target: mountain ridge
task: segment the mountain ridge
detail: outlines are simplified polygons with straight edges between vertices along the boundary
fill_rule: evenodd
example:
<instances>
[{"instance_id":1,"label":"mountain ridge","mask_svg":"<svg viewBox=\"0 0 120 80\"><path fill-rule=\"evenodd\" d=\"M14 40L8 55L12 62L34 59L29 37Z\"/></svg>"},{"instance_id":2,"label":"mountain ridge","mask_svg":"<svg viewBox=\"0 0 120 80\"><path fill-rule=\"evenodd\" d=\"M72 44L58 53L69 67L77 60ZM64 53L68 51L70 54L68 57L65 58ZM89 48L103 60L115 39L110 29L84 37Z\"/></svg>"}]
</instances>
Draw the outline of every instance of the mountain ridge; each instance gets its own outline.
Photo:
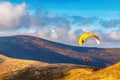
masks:
<instances>
[{"instance_id":1,"label":"mountain ridge","mask_svg":"<svg viewBox=\"0 0 120 80\"><path fill-rule=\"evenodd\" d=\"M103 48L85 47L81 47L71 46L59 43L54 42L47 40L32 36L24 35L15 35L17 36L1 37L0 38L0 53L3 53L1 54L9 56L11 57L27 59L36 60L51 63L68 63L81 64L85 64L84 61L84 60L87 54L88 56L89 54L89 58L90 62L86 65L92 66L105 67L113 64L119 61L120 59L120 48Z\"/></svg>"}]
</instances>

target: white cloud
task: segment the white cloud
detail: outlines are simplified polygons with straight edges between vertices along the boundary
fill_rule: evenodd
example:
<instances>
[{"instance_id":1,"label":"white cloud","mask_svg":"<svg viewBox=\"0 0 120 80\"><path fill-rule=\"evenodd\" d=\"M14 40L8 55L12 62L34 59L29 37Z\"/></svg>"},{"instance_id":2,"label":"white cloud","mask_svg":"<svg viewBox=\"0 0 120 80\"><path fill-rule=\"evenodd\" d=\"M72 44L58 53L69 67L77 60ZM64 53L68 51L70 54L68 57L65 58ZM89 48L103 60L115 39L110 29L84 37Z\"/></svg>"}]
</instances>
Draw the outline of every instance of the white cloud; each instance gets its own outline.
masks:
<instances>
[{"instance_id":1,"label":"white cloud","mask_svg":"<svg viewBox=\"0 0 120 80\"><path fill-rule=\"evenodd\" d=\"M112 31L114 32L109 33L109 38L111 38L113 40L120 40L120 31Z\"/></svg>"},{"instance_id":2,"label":"white cloud","mask_svg":"<svg viewBox=\"0 0 120 80\"><path fill-rule=\"evenodd\" d=\"M50 30L46 28L40 28L40 30L39 28L35 34L36 35L40 37L45 39L49 39L50 34Z\"/></svg>"},{"instance_id":3,"label":"white cloud","mask_svg":"<svg viewBox=\"0 0 120 80\"><path fill-rule=\"evenodd\" d=\"M22 17L26 15L26 10L25 9L26 5L27 4L23 3L19 5L14 5L9 2L4 2L0 3L0 30L6 30L18 28L21 18Z\"/></svg>"},{"instance_id":4,"label":"white cloud","mask_svg":"<svg viewBox=\"0 0 120 80\"><path fill-rule=\"evenodd\" d=\"M68 38L69 40L66 41L75 42L77 39L76 35L75 30L69 30L68 33Z\"/></svg>"},{"instance_id":5,"label":"white cloud","mask_svg":"<svg viewBox=\"0 0 120 80\"><path fill-rule=\"evenodd\" d=\"M58 35L57 35L55 30L52 30L51 33L50 37L52 38L50 39L57 40L58 39Z\"/></svg>"}]
</instances>

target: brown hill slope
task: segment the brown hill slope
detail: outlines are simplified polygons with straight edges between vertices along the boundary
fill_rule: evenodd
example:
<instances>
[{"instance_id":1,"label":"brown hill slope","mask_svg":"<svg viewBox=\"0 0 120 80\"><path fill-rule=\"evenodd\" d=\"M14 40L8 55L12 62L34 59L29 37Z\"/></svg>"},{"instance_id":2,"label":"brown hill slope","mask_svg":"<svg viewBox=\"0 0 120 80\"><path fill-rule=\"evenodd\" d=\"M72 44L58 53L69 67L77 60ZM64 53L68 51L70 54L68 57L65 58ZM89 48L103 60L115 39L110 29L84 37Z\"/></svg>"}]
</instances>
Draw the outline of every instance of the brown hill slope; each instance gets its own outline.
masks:
<instances>
[{"instance_id":1,"label":"brown hill slope","mask_svg":"<svg viewBox=\"0 0 120 80\"><path fill-rule=\"evenodd\" d=\"M60 79L61 80L120 80L120 62L116 64L107 68L96 71L94 71L91 69L77 69L71 70L67 72L68 76L65 77Z\"/></svg>"},{"instance_id":2,"label":"brown hill slope","mask_svg":"<svg viewBox=\"0 0 120 80\"><path fill-rule=\"evenodd\" d=\"M47 64L47 63L35 61L27 60L23 60L11 58L5 56L0 54L0 75L5 74L3 73L8 73L12 71L20 70L26 67L33 66L37 66L35 67L40 66L41 66L45 64Z\"/></svg>"},{"instance_id":3,"label":"brown hill slope","mask_svg":"<svg viewBox=\"0 0 120 80\"><path fill-rule=\"evenodd\" d=\"M85 47L79 47L67 45L55 42L50 41L36 37L32 36L22 35L16 35L18 36L1 37L0 38L0 53L4 54L2 55L7 55L7 56L16 58L25 59L36 60L45 62L50 63L67 63L80 64L84 64L84 60L89 53L89 58L90 62L87 64L90 66L105 67L111 65L120 61L120 48L103 48Z\"/></svg>"}]
</instances>

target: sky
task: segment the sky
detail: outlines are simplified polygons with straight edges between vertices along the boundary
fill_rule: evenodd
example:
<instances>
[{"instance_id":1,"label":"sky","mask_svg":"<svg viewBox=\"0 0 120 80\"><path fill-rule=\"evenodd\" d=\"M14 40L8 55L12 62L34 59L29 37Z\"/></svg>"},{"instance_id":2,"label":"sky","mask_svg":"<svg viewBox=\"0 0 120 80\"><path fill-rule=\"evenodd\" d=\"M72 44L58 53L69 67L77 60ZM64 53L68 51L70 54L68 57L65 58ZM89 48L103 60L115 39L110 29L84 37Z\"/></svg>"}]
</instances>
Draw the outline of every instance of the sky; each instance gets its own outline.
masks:
<instances>
[{"instance_id":1,"label":"sky","mask_svg":"<svg viewBox=\"0 0 120 80\"><path fill-rule=\"evenodd\" d=\"M120 0L0 0L0 36L4 36L21 35L30 35L42 38L53 41L71 45L78 46L77 41L80 35L86 32L91 32L97 34L100 38L101 44L98 45L93 38L88 39L84 44L83 46L92 47L109 47L120 48L120 4L119 6Z\"/></svg>"}]
</instances>

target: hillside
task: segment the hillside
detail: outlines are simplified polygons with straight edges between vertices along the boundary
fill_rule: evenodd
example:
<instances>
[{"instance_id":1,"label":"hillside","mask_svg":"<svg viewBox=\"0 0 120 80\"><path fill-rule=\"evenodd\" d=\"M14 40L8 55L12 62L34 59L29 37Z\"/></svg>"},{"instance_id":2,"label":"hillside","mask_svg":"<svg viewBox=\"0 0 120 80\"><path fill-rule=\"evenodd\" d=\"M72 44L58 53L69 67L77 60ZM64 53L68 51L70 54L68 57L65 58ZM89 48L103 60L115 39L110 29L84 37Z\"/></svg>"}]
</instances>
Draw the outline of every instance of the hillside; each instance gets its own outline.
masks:
<instances>
[{"instance_id":1,"label":"hillside","mask_svg":"<svg viewBox=\"0 0 120 80\"><path fill-rule=\"evenodd\" d=\"M28 67L32 66L30 67L35 66L37 67L38 65L38 67L44 65L48 63L42 62L38 61L40 62L36 61L28 60L23 60L11 58L7 57L3 55L0 55L0 75L5 74L3 73L8 73L12 71L20 70L26 67Z\"/></svg>"},{"instance_id":2,"label":"hillside","mask_svg":"<svg viewBox=\"0 0 120 80\"><path fill-rule=\"evenodd\" d=\"M0 80L119 80L120 78L120 62L106 68L102 69L100 69L93 67L83 65L69 64L62 64L64 63L58 64L49 64L42 62L33 61L27 60L23 60L11 58L6 57L2 55L0 57L0 73L3 73L0 76Z\"/></svg>"},{"instance_id":3,"label":"hillside","mask_svg":"<svg viewBox=\"0 0 120 80\"><path fill-rule=\"evenodd\" d=\"M119 74L120 76L120 61L119 63L115 63L117 64L111 66L104 69L98 70L99 71L94 71L91 69L74 69L67 72L68 75L65 77L58 80L119 80L120 78Z\"/></svg>"},{"instance_id":4,"label":"hillside","mask_svg":"<svg viewBox=\"0 0 120 80\"><path fill-rule=\"evenodd\" d=\"M77 68L85 68L86 70L87 66L80 65L70 64L49 64L44 66L38 67L29 67L22 69L18 71L15 71L5 74L2 75L3 80L28 80L26 79L31 80L57 80L62 77L66 75L65 73L70 70ZM91 68L92 70L92 67L88 67Z\"/></svg>"},{"instance_id":5,"label":"hillside","mask_svg":"<svg viewBox=\"0 0 120 80\"><path fill-rule=\"evenodd\" d=\"M35 60L51 63L74 63L79 64L81 63L80 60L78 60L74 58L67 56L64 55L59 53L59 51L57 52L54 51L56 47L57 48L62 50L63 49L59 48L59 44L58 46L52 46L55 45L54 42L51 42L46 40L31 36L27 36L21 35L19 36L14 36L4 37L0 37L0 53L7 56L15 58L26 59ZM52 48L54 49L50 50L47 48L46 47Z\"/></svg>"},{"instance_id":6,"label":"hillside","mask_svg":"<svg viewBox=\"0 0 120 80\"><path fill-rule=\"evenodd\" d=\"M0 80L50 80L57 79L66 75L65 73L68 71L72 69L81 68L89 68L93 69L93 67L89 67L84 65L66 64L49 64L42 62L27 60L22 60L13 58L9 58L5 56L1 55L0 56Z\"/></svg>"},{"instance_id":7,"label":"hillside","mask_svg":"<svg viewBox=\"0 0 120 80\"><path fill-rule=\"evenodd\" d=\"M0 37L0 53L7 56L15 58L25 59L36 60L45 62L50 63L66 63L81 64L85 65L84 60L87 56L85 56L89 54L89 58L90 62L86 65L100 67L105 67L111 65L120 61L120 48L101 48L85 47L81 47L71 46L55 42L50 41L43 39L31 36L23 35L18 35L16 36Z\"/></svg>"}]
</instances>

